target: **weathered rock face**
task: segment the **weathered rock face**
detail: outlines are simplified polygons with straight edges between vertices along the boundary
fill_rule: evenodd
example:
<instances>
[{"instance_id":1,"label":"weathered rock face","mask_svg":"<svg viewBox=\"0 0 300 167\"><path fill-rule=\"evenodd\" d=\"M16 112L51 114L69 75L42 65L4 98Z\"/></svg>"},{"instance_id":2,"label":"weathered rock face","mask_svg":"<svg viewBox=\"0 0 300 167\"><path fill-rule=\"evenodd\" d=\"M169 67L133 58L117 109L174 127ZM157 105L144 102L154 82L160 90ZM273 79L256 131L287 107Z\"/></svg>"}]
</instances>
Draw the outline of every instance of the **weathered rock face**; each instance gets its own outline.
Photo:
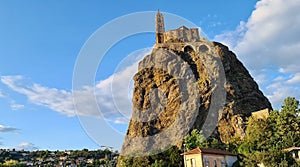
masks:
<instances>
[{"instance_id":1,"label":"weathered rock face","mask_svg":"<svg viewBox=\"0 0 300 167\"><path fill-rule=\"evenodd\" d=\"M123 155L127 155L131 153L147 152L155 150L163 149L162 144L163 146L178 144L182 138L193 128L202 129L209 135L211 134L208 129L213 129L212 135L219 135L220 139L226 143L233 137L243 137L245 118L249 117L252 112L267 108L271 109L271 104L259 89L258 86L249 73L233 52L229 51L228 47L216 42L210 42L202 39L197 42L182 43L156 44L151 54L145 57L139 64L139 71L134 78L133 107L132 116L122 149ZM161 137L156 137L163 133Z\"/></svg>"},{"instance_id":2,"label":"weathered rock face","mask_svg":"<svg viewBox=\"0 0 300 167\"><path fill-rule=\"evenodd\" d=\"M218 126L218 131L220 135L221 140L226 143L233 137L243 137L245 128L244 123L247 117L251 116L251 113L260 110L267 108L272 110L271 104L267 98L263 94L259 89L257 83L253 79L247 70L240 61L239 61L234 53L228 50L228 48L220 43L214 42L215 47L220 57L221 57L226 77L226 82L225 86L227 94L226 99L226 104L223 110L220 114Z\"/></svg>"}]
</instances>

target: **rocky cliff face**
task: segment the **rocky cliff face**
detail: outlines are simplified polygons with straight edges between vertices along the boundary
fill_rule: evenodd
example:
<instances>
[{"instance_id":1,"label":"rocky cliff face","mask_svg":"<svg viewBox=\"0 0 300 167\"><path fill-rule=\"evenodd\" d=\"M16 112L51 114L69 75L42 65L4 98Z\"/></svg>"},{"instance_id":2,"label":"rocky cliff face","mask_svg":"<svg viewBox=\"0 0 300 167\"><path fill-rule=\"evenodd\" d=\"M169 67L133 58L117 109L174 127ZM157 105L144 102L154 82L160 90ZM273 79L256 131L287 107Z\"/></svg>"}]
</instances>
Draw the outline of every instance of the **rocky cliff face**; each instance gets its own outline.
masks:
<instances>
[{"instance_id":1,"label":"rocky cliff face","mask_svg":"<svg viewBox=\"0 0 300 167\"><path fill-rule=\"evenodd\" d=\"M272 109L271 103L269 101L263 94L259 89L257 84L250 75L248 71L238 59L234 53L228 50L228 48L220 43L214 42L214 45L217 51L219 56L221 57L223 66L225 71L226 78L226 82L225 87L227 93L226 100L226 104L220 114L218 126L218 132L222 141L226 144L233 137L243 137L245 128L244 126L245 118L251 116L251 113L257 111L267 108L268 109Z\"/></svg>"},{"instance_id":2,"label":"rocky cliff face","mask_svg":"<svg viewBox=\"0 0 300 167\"><path fill-rule=\"evenodd\" d=\"M203 130L206 136L213 135L218 135L224 143L228 142L232 137L243 137L245 118L249 117L252 112L267 108L271 109L271 104L259 89L258 86L242 63L237 59L236 55L225 46L220 43L215 42L211 42L201 39L201 41L188 43L156 44L151 54L146 56L139 64L139 71L134 77L134 92L132 101L133 105L132 116L123 146L121 154L126 155L130 154L139 155L148 155L160 150L169 145L175 145L181 142L184 136L191 130L195 128Z\"/></svg>"}]
</instances>

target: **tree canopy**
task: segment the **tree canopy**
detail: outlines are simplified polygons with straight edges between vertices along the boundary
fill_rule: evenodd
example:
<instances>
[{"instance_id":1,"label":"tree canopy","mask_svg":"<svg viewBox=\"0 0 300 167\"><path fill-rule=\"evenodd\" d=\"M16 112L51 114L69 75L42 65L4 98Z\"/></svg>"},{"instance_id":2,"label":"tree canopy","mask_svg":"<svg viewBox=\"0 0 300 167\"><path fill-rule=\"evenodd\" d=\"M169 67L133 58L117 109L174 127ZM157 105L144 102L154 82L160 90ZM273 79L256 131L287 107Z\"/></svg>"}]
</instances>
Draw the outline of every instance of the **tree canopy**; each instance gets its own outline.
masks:
<instances>
[{"instance_id":1,"label":"tree canopy","mask_svg":"<svg viewBox=\"0 0 300 167\"><path fill-rule=\"evenodd\" d=\"M239 154L243 155L242 161L242 165L249 166L255 166L260 163L262 163L266 166L297 166L297 164L290 154L284 151L284 149L295 146L300 146L300 117L299 102L295 98L287 97L284 101L281 111L273 110L275 111L270 111L270 115L266 120L253 117L250 117L247 122L247 126L245 138L240 145L237 150Z\"/></svg>"}]
</instances>

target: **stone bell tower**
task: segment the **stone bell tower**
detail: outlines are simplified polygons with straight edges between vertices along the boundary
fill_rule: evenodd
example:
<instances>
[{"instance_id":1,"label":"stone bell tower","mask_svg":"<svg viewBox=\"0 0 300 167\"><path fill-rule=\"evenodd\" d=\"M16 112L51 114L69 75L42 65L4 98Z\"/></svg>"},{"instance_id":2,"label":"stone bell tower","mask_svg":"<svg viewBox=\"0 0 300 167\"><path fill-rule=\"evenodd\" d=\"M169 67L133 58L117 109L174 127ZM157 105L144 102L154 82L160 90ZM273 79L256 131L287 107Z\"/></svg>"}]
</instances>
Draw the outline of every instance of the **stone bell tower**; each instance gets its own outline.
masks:
<instances>
[{"instance_id":1,"label":"stone bell tower","mask_svg":"<svg viewBox=\"0 0 300 167\"><path fill-rule=\"evenodd\" d=\"M163 13L160 13L159 9L156 15L156 43L164 43L164 34L165 30L164 25L164 18L162 14Z\"/></svg>"}]
</instances>

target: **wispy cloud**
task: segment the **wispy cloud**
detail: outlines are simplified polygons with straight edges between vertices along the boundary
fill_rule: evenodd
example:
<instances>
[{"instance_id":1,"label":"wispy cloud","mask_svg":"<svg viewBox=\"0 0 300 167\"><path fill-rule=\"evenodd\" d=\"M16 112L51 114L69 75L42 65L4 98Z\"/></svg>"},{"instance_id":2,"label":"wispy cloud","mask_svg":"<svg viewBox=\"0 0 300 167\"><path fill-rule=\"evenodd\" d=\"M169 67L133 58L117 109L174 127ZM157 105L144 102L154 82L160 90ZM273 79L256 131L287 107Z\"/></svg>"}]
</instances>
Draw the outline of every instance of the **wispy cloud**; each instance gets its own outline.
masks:
<instances>
[{"instance_id":1,"label":"wispy cloud","mask_svg":"<svg viewBox=\"0 0 300 167\"><path fill-rule=\"evenodd\" d=\"M97 82L95 86L84 86L79 90L75 90L71 91L47 87L40 84L28 82L28 80L22 76L1 76L0 78L2 83L6 85L12 90L21 94L25 95L30 103L48 108L61 114L66 115L71 117L77 115L104 119L103 117L108 121L118 124L128 123L131 115L131 98L130 94L132 90L132 79L138 68L138 63L141 58L150 51L149 49L138 53L141 56L135 55L133 59L129 57L130 61L121 62L117 71L109 77L103 80ZM21 104L11 103L12 109L19 109L25 106ZM91 105L91 102L96 98L98 106ZM73 101L73 96L76 96L76 111Z\"/></svg>"},{"instance_id":2,"label":"wispy cloud","mask_svg":"<svg viewBox=\"0 0 300 167\"><path fill-rule=\"evenodd\" d=\"M74 90L73 95L80 98L77 102L83 104L77 104L77 112L87 115L92 115L100 117L101 115L105 117L106 120L116 124L127 124L129 121L131 116L132 104L131 100L133 85L133 78L134 74L138 71L138 62L146 55L150 53L151 47L146 49L138 50L125 58L119 65L115 73L109 77L96 83L95 87L87 86L80 90ZM85 105L93 100L95 100L90 98L96 98L98 106ZM94 111L94 114L86 113L88 111ZM99 109L102 112L99 115ZM96 96L89 96L93 94ZM78 106L82 106L79 109ZM86 107L91 107L87 109Z\"/></svg>"},{"instance_id":3,"label":"wispy cloud","mask_svg":"<svg viewBox=\"0 0 300 167\"><path fill-rule=\"evenodd\" d=\"M289 77L277 77L279 78L275 78L272 82L272 84L268 85L265 91L267 93L267 97L269 98L275 109L279 109L281 107L283 100L284 99L289 96L291 97L295 97L298 99L299 99L300 91L299 87L297 85L291 84L288 82L293 81L293 77L289 79ZM299 81L298 79L298 83L299 85ZM296 83L295 81L294 83Z\"/></svg>"},{"instance_id":4,"label":"wispy cloud","mask_svg":"<svg viewBox=\"0 0 300 167\"><path fill-rule=\"evenodd\" d=\"M16 101L12 101L10 107L12 110L19 110L24 108L25 106L22 104L18 104L14 102Z\"/></svg>"},{"instance_id":5,"label":"wispy cloud","mask_svg":"<svg viewBox=\"0 0 300 167\"><path fill-rule=\"evenodd\" d=\"M0 98L5 98L3 99L9 100L7 101L11 104L10 105L11 110L19 110L25 108L25 105L16 103L16 101L10 97L10 95L1 90L0 91Z\"/></svg>"},{"instance_id":6,"label":"wispy cloud","mask_svg":"<svg viewBox=\"0 0 300 167\"><path fill-rule=\"evenodd\" d=\"M288 84L295 85L300 85L300 71L299 73L295 73L290 79L288 79L286 83Z\"/></svg>"},{"instance_id":7,"label":"wispy cloud","mask_svg":"<svg viewBox=\"0 0 300 167\"><path fill-rule=\"evenodd\" d=\"M300 74L300 61L299 57L300 43L300 3L294 0L261 0L256 3L256 8L252 13L250 17L246 23L241 22L234 31L229 31L216 36L215 39L228 45L234 50L242 61L254 76L258 80L262 80L265 85L264 91L275 106L279 106L279 104L286 96L293 96L299 99L300 97L299 86ZM279 81L273 80L275 76L283 76L283 80Z\"/></svg>"},{"instance_id":8,"label":"wispy cloud","mask_svg":"<svg viewBox=\"0 0 300 167\"><path fill-rule=\"evenodd\" d=\"M26 95L28 99L31 103L49 108L53 110L69 116L73 116L75 115L74 111L74 107L72 101L72 97L71 93L64 90L59 90L55 88L51 88L39 85L40 84L32 84L24 83L25 79L23 76L1 76L1 81L11 89L21 94L22 94ZM18 107L20 106L16 106L14 107Z\"/></svg>"},{"instance_id":9,"label":"wispy cloud","mask_svg":"<svg viewBox=\"0 0 300 167\"><path fill-rule=\"evenodd\" d=\"M39 148L35 146L35 144L28 142L23 142L21 143L17 146L12 147L17 150L22 150L31 151L36 150Z\"/></svg>"},{"instance_id":10,"label":"wispy cloud","mask_svg":"<svg viewBox=\"0 0 300 167\"><path fill-rule=\"evenodd\" d=\"M0 90L0 98L5 98L6 96L2 90Z\"/></svg>"},{"instance_id":11,"label":"wispy cloud","mask_svg":"<svg viewBox=\"0 0 300 167\"><path fill-rule=\"evenodd\" d=\"M3 133L7 132L18 133L19 129L8 126L0 125L0 132L4 132Z\"/></svg>"},{"instance_id":12,"label":"wispy cloud","mask_svg":"<svg viewBox=\"0 0 300 167\"><path fill-rule=\"evenodd\" d=\"M215 36L214 39L215 41L219 41L225 44L230 48L232 49L233 48L242 40L244 36L247 31L246 23L244 21L240 21L240 23L235 30L231 31L226 31L223 33Z\"/></svg>"}]
</instances>

